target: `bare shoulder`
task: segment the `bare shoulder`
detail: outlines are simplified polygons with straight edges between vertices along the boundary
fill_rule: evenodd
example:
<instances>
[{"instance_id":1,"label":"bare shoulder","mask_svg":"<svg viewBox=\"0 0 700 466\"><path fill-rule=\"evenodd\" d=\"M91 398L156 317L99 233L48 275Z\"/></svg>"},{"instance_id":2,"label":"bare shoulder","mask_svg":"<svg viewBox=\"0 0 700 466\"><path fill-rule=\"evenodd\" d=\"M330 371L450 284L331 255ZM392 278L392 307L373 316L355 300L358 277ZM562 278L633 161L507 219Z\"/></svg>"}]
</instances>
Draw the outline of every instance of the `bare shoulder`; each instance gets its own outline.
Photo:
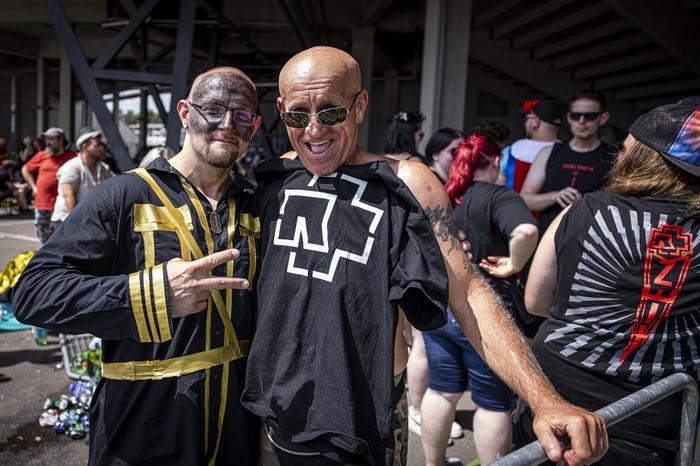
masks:
<instances>
[{"instance_id":1,"label":"bare shoulder","mask_svg":"<svg viewBox=\"0 0 700 466\"><path fill-rule=\"evenodd\" d=\"M419 202L424 209L438 205L444 205L449 206L449 201L443 186L440 181L430 168L421 162L417 162L406 160L397 163L396 174L406 185Z\"/></svg>"}]
</instances>

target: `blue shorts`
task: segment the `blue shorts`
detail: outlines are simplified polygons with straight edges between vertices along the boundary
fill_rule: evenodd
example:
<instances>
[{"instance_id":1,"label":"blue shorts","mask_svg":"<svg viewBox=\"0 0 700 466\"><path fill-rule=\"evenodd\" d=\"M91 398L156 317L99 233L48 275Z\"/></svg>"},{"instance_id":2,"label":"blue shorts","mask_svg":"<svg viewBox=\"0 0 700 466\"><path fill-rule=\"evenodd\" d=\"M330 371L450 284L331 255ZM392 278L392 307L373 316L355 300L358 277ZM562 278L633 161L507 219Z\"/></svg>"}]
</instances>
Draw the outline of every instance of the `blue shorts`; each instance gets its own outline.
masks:
<instances>
[{"instance_id":1,"label":"blue shorts","mask_svg":"<svg viewBox=\"0 0 700 466\"><path fill-rule=\"evenodd\" d=\"M448 315L448 323L439 329L429 332L423 332L424 341L429 363L429 387L434 390L446 393L460 393L470 389L473 400L478 406L493 411L507 411L511 410L512 393L508 386L504 384L483 360L470 344L450 311Z\"/></svg>"}]
</instances>

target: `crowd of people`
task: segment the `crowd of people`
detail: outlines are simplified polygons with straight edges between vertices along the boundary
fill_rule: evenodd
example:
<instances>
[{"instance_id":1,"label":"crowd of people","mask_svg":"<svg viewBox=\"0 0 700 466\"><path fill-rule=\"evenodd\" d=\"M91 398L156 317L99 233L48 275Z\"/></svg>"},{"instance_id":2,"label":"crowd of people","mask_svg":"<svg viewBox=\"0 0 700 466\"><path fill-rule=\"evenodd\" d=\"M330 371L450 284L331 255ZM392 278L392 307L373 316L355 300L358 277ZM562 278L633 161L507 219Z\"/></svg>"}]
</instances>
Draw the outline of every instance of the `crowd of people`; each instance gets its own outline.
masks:
<instances>
[{"instance_id":1,"label":"crowd of people","mask_svg":"<svg viewBox=\"0 0 700 466\"><path fill-rule=\"evenodd\" d=\"M26 268L12 294L17 319L68 333L90 333L103 339L103 374L91 406L90 463L293 465L406 465L408 429L421 436L426 465L444 465L447 444L464 432L454 420L457 403L468 389L476 406L472 427L478 460L484 465L531 441L538 439L550 460L572 464L672 464L678 445L679 399L673 397L609 429L592 411L679 370L698 379L698 257L700 190L700 97L659 107L636 120L620 151L600 141L598 131L609 119L604 96L588 90L575 94L565 109L549 100L528 100L522 105L525 137L507 146L510 130L499 122L484 122L468 131L443 127L430 136L421 155L423 115L416 111L400 111L392 120L382 156L358 146L358 130L368 104L358 63L347 53L330 47L313 47L294 56L280 71L277 107L294 150L258 166L255 186L234 169L261 123L256 90L249 78L235 68L219 67L200 74L175 106L186 134L181 152L154 154L136 170L116 177L103 162L105 148L100 131L85 131L76 141L77 154L69 151L62 130L53 127L44 134L46 148L24 162L20 172L35 195L37 234L44 244ZM557 134L565 121L574 137L560 142ZM571 438L571 449L563 450L556 437Z\"/></svg>"}]
</instances>

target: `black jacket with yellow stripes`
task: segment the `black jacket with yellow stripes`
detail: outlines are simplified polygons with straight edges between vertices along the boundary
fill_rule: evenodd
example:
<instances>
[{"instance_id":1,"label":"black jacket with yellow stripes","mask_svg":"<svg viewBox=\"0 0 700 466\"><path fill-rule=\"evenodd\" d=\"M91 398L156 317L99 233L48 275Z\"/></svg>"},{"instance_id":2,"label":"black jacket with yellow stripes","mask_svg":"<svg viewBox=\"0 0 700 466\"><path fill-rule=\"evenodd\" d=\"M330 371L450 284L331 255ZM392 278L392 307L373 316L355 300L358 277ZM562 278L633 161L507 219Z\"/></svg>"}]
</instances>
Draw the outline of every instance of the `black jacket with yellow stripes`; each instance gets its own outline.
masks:
<instances>
[{"instance_id":1,"label":"black jacket with yellow stripes","mask_svg":"<svg viewBox=\"0 0 700 466\"><path fill-rule=\"evenodd\" d=\"M162 158L141 169L106 181L88 194L26 267L13 293L14 310L20 321L69 333L89 333L103 338L104 378L99 382L91 407L90 464L257 464L259 430L255 419L240 406L247 351L255 324L255 294L251 291L227 290L213 293L206 311L173 320L165 262L178 256L190 260L232 247L240 250L240 258L215 270L214 275L248 277L252 289L255 283L259 221L253 210L252 186L234 173L230 189L213 212L210 203Z\"/></svg>"}]
</instances>

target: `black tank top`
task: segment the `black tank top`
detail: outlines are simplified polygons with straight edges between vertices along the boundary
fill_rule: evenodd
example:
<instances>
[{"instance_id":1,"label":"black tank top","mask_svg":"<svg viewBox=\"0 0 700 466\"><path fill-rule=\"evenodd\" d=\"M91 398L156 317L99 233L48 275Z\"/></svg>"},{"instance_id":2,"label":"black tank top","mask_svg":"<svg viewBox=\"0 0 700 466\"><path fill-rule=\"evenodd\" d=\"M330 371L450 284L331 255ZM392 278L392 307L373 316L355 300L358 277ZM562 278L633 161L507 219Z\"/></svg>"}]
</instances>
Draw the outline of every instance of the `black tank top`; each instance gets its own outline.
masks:
<instances>
[{"instance_id":1,"label":"black tank top","mask_svg":"<svg viewBox=\"0 0 700 466\"><path fill-rule=\"evenodd\" d=\"M545 182L543 188L544 193L562 190L567 187L573 187L583 194L601 189L605 183L612 163L615 157L612 147L602 142L596 149L586 152L578 152L571 149L568 142L555 144L552 148L551 154L547 162ZM560 205L556 204L542 212L539 218L539 227L542 234L561 211Z\"/></svg>"}]
</instances>

